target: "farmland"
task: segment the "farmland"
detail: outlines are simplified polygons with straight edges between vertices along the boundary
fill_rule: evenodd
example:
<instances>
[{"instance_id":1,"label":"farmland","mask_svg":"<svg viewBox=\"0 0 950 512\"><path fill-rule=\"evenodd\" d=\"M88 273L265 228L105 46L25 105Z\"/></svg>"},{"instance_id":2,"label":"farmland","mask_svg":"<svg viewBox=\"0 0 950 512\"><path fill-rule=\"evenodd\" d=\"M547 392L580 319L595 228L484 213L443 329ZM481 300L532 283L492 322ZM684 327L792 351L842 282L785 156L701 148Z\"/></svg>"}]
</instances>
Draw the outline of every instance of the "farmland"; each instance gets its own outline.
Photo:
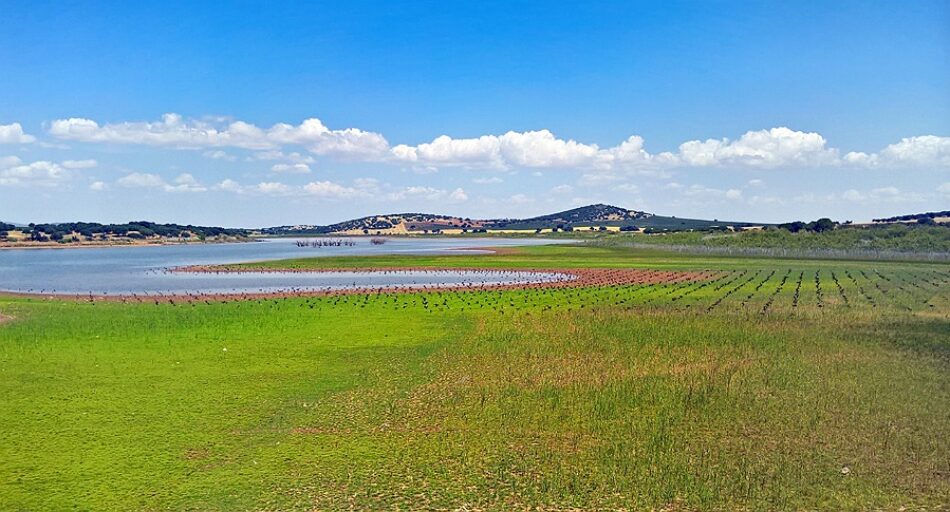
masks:
<instances>
[{"instance_id":1,"label":"farmland","mask_svg":"<svg viewBox=\"0 0 950 512\"><path fill-rule=\"evenodd\" d=\"M0 504L11 509L280 510L414 508L507 510L531 508L734 509L864 509L944 506L950 496L950 265L875 261L764 259L694 256L620 247L540 246L480 255L315 258L234 265L226 270L449 268L602 270L603 280L573 286L486 290L438 290L236 300L183 299L136 302L0 297L0 453ZM638 280L615 278L635 270L652 277Z\"/></svg>"}]
</instances>

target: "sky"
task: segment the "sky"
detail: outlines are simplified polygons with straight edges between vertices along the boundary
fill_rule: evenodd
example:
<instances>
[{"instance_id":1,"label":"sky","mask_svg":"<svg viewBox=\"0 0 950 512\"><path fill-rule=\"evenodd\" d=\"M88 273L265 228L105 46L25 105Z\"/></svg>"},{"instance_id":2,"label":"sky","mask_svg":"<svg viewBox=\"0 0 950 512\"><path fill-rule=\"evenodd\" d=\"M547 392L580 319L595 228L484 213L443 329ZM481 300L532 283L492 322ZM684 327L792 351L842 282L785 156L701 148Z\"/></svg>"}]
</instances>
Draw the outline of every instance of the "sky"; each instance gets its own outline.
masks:
<instances>
[{"instance_id":1,"label":"sky","mask_svg":"<svg viewBox=\"0 0 950 512\"><path fill-rule=\"evenodd\" d=\"M376 213L425 212L475 217L525 217L598 202L679 217L775 222L824 217L858 221L899 214L950 209L950 1L655 2L213 2L57 2L0 0L0 219L10 222L125 221L138 220L246 227L329 223Z\"/></svg>"}]
</instances>

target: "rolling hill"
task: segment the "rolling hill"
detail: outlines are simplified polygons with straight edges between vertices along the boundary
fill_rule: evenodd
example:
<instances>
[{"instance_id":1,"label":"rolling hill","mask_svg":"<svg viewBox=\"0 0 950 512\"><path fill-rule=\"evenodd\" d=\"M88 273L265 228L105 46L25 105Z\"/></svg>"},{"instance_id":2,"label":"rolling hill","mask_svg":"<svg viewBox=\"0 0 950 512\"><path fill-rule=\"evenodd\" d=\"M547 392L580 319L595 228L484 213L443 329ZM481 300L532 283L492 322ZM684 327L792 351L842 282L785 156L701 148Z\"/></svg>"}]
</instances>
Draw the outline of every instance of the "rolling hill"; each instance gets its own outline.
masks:
<instances>
[{"instance_id":1,"label":"rolling hill","mask_svg":"<svg viewBox=\"0 0 950 512\"><path fill-rule=\"evenodd\" d=\"M340 235L380 234L429 234L436 233L455 234L469 232L538 232L581 229L634 231L639 229L676 230L707 229L726 226L741 227L760 225L755 223L681 218L673 216L661 216L651 213L603 204L594 204L545 215L521 219L475 219L424 213L404 213L368 216L325 226L315 225L280 226L262 229L263 234L276 235L335 234Z\"/></svg>"}]
</instances>

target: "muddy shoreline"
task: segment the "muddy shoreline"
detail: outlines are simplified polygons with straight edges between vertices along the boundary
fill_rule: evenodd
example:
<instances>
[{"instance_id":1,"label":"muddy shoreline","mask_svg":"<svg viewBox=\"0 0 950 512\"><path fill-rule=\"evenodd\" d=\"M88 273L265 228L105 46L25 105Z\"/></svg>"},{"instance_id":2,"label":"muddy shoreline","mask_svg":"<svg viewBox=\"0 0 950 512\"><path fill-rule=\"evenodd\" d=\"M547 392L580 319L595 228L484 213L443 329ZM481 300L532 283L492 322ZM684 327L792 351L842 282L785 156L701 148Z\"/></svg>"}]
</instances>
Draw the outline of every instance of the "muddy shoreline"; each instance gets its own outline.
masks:
<instances>
[{"instance_id":1,"label":"muddy shoreline","mask_svg":"<svg viewBox=\"0 0 950 512\"><path fill-rule=\"evenodd\" d=\"M347 295L447 292L462 292L567 288L658 284L705 280L713 277L715 273L696 271L666 271L642 269L581 269L533 268L491 268L400 267L342 268L313 270L268 268L264 269L244 268L237 269L224 266L188 266L171 269L176 272L222 273L253 273L270 272L275 273L404 272L471 271L482 272L487 271L556 274L571 277L567 279L529 283L441 285L361 287L319 290L309 289L255 292L187 293L155 294L124 294L106 295L90 293L84 294L56 294L44 293L0 292L0 296L54 300L69 300L91 302L104 301L130 303L186 303L307 297L325 297Z\"/></svg>"}]
</instances>

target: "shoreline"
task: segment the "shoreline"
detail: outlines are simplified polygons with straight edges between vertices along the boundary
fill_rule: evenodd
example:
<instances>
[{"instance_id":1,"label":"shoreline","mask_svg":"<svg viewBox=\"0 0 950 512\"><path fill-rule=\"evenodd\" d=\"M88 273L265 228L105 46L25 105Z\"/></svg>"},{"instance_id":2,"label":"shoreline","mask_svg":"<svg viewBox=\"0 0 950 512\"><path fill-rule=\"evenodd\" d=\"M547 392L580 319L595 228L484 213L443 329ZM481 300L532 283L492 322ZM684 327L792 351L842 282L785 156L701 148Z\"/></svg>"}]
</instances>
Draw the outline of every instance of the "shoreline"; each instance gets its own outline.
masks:
<instances>
[{"instance_id":1,"label":"shoreline","mask_svg":"<svg viewBox=\"0 0 950 512\"><path fill-rule=\"evenodd\" d=\"M481 291L489 291L564 288L571 288L632 285L648 285L689 281L701 281L713 278L718 273L705 271L673 271L642 269L542 269L530 268L518 269L500 268L494 269L472 268L418 267L376 267L360 269L317 269L313 270L295 269L229 269L213 266L191 266L172 269L173 272L220 273L288 273L430 271L487 271L556 274L573 277L570 279L525 283L486 284L482 285L476 283L464 284L405 286L400 285L360 287L335 289L285 290L269 292L234 292L154 293L105 295L92 293L39 293L0 291L0 297L93 302L101 301L131 303L175 303L218 302L237 300L245 300L375 294Z\"/></svg>"}]
</instances>

